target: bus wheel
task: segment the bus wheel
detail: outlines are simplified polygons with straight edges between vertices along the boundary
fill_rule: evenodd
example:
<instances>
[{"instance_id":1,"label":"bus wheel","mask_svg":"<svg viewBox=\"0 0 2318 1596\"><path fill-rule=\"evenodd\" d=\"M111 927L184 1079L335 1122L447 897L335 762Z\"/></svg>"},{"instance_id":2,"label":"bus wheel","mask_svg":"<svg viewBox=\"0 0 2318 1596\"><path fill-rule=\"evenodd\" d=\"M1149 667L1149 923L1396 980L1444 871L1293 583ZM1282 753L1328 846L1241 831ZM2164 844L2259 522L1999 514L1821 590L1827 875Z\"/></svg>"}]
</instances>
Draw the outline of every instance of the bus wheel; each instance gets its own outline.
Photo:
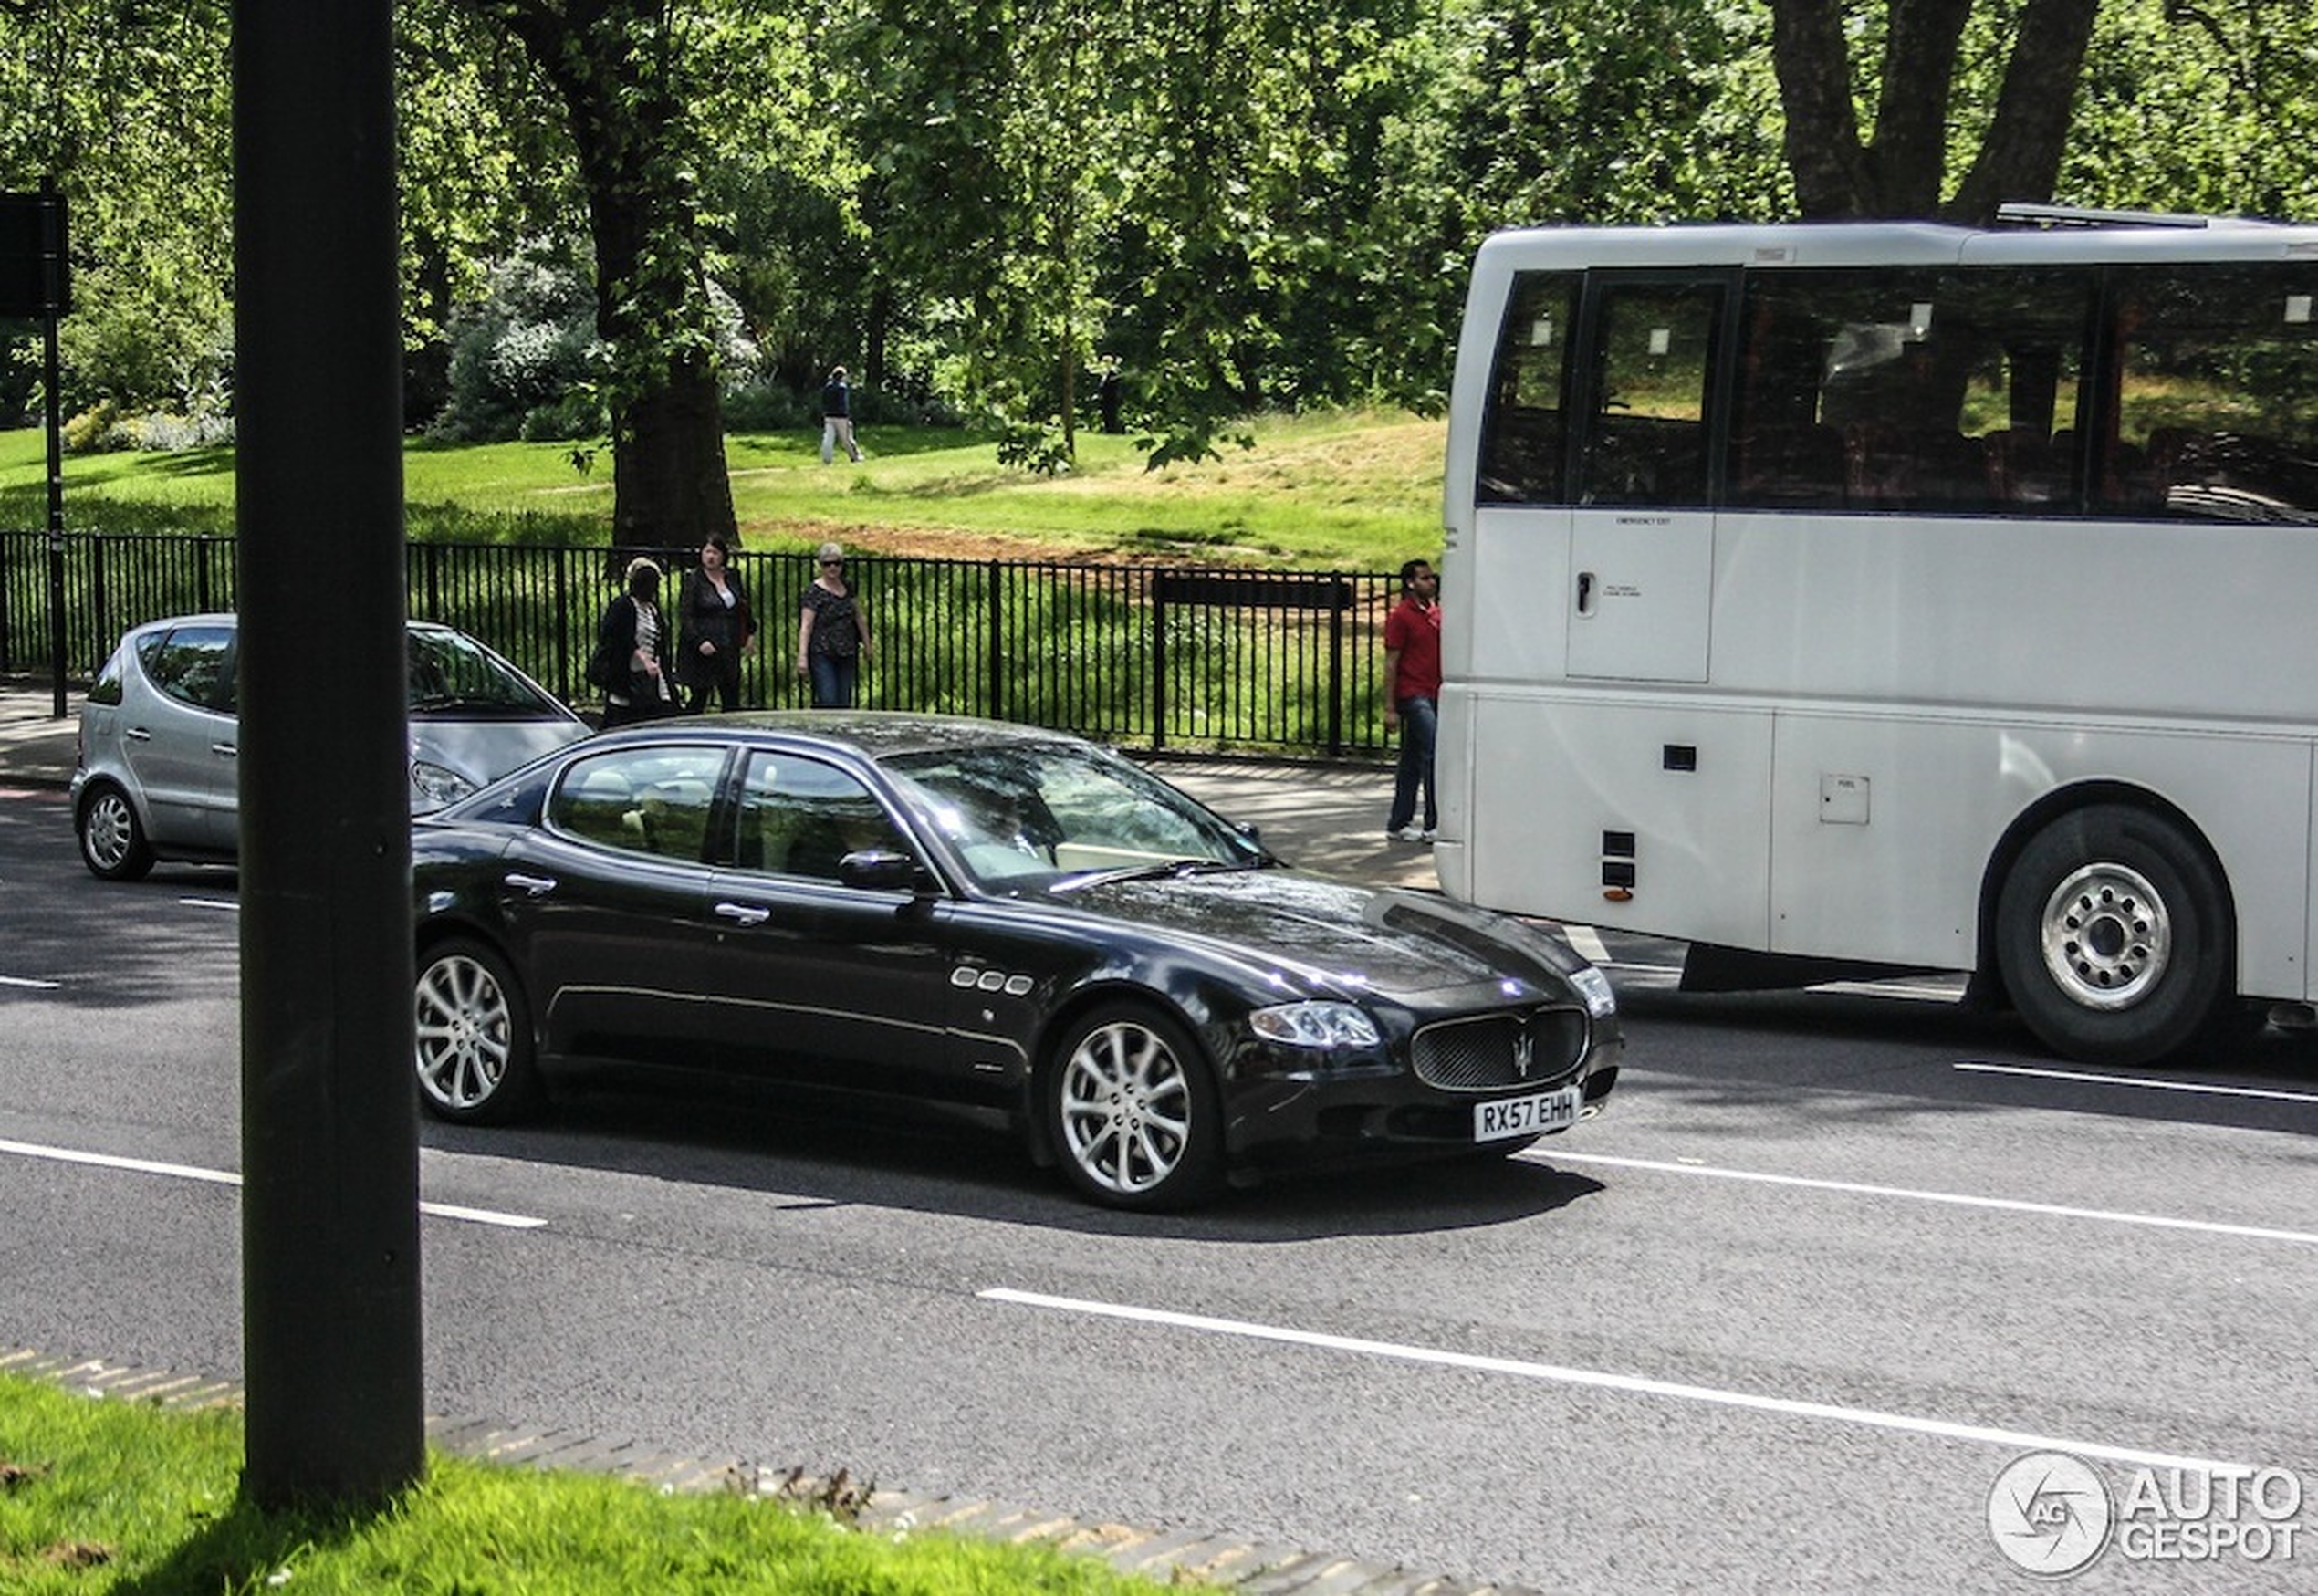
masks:
<instances>
[{"instance_id":1,"label":"bus wheel","mask_svg":"<svg viewBox=\"0 0 2318 1596\"><path fill-rule=\"evenodd\" d=\"M2153 813L2123 805L2101 805L2062 816L2036 835L2006 877L1999 902L1996 934L1998 961L2012 1002L2035 1035L2056 1052L2080 1060L2116 1065L2142 1064L2171 1053L2191 1038L2214 1013L2229 982L2232 933L2223 892L2203 854L2177 827Z\"/></svg>"}]
</instances>

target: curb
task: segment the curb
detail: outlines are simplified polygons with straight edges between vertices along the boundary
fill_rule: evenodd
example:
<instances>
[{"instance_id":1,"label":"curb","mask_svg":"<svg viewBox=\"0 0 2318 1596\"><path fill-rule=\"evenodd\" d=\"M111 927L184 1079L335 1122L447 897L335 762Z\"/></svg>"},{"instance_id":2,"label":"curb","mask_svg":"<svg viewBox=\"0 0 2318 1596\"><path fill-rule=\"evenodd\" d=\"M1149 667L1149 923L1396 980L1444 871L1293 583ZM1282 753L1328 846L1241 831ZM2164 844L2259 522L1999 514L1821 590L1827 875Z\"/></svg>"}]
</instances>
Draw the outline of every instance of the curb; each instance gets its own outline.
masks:
<instances>
[{"instance_id":1,"label":"curb","mask_svg":"<svg viewBox=\"0 0 2318 1596\"><path fill-rule=\"evenodd\" d=\"M988 1499L853 1486L842 1472L832 1481L742 1459L711 1462L657 1452L630 1441L611 1441L561 1430L510 1428L486 1421L430 1416L424 1421L428 1445L447 1454L508 1466L596 1473L673 1493L724 1493L809 1505L853 1489L866 1497L855 1523L864 1532L888 1535L928 1529L1021 1545L1044 1543L1064 1553L1099 1558L1117 1570L1166 1584L1213 1584L1265 1596L1540 1596L1531 1589L1389 1566L1196 1530L1151 1530L1112 1523L1090 1524L1067 1515ZM0 1372L80 1391L94 1399L148 1403L163 1409L187 1411L243 1405L243 1390L235 1382L99 1359L69 1359L19 1347L0 1349Z\"/></svg>"}]
</instances>

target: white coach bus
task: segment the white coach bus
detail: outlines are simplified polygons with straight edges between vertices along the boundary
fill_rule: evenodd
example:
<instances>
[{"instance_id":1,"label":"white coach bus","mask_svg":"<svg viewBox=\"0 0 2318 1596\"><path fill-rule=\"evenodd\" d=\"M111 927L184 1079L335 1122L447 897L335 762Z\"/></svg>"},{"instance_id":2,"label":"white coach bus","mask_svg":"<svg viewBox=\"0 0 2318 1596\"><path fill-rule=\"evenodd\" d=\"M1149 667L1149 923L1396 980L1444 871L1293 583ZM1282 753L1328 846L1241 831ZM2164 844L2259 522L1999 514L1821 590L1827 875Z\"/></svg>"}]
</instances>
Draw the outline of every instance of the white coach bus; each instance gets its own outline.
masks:
<instances>
[{"instance_id":1,"label":"white coach bus","mask_svg":"<svg viewBox=\"0 0 2318 1596\"><path fill-rule=\"evenodd\" d=\"M1460 344L1448 440L1438 872L1451 895L1491 906L1687 940L1689 986L1789 986L1864 968L1971 971L1976 992L2009 1000L2047 1045L2083 1060L2136 1063L2173 1051L2231 999L2312 999L2313 766L2318 715L2318 227L2018 208L1988 231L1899 223L1521 230L1493 236L1477 253Z\"/></svg>"}]
</instances>

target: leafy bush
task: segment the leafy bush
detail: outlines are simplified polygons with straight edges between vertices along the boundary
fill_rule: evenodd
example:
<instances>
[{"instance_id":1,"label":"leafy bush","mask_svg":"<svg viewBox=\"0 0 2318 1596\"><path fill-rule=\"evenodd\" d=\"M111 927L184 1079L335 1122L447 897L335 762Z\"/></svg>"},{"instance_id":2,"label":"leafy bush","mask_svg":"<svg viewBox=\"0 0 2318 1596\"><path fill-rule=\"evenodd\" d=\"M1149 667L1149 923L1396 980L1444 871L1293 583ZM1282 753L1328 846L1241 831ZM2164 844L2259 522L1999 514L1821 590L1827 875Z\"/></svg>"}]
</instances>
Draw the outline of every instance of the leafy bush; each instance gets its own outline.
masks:
<instances>
[{"instance_id":1,"label":"leafy bush","mask_svg":"<svg viewBox=\"0 0 2318 1596\"><path fill-rule=\"evenodd\" d=\"M610 432L610 418L597 389L590 382L568 390L559 398L532 409L523 417L517 435L525 442L553 442L600 438Z\"/></svg>"},{"instance_id":2,"label":"leafy bush","mask_svg":"<svg viewBox=\"0 0 2318 1596\"><path fill-rule=\"evenodd\" d=\"M110 398L72 417L63 426L63 444L68 453L85 454L120 451L173 452L231 446L235 437L235 421L222 401L201 402L186 411L164 410L138 413L125 412Z\"/></svg>"},{"instance_id":3,"label":"leafy bush","mask_svg":"<svg viewBox=\"0 0 2318 1596\"><path fill-rule=\"evenodd\" d=\"M119 407L113 401L107 399L71 417L63 425L62 444L67 453L81 454L100 453L126 447L126 441L118 436Z\"/></svg>"},{"instance_id":4,"label":"leafy bush","mask_svg":"<svg viewBox=\"0 0 2318 1596\"><path fill-rule=\"evenodd\" d=\"M723 396L722 408L726 428L732 432L769 433L814 428L819 425L818 395L809 397L776 380L750 381L729 389Z\"/></svg>"},{"instance_id":5,"label":"leafy bush","mask_svg":"<svg viewBox=\"0 0 2318 1596\"><path fill-rule=\"evenodd\" d=\"M567 250L541 242L491 270L486 300L458 311L452 320L448 400L428 429L431 436L454 442L576 438L603 430L593 386L602 363L601 345L594 331L595 305L592 289Z\"/></svg>"}]
</instances>

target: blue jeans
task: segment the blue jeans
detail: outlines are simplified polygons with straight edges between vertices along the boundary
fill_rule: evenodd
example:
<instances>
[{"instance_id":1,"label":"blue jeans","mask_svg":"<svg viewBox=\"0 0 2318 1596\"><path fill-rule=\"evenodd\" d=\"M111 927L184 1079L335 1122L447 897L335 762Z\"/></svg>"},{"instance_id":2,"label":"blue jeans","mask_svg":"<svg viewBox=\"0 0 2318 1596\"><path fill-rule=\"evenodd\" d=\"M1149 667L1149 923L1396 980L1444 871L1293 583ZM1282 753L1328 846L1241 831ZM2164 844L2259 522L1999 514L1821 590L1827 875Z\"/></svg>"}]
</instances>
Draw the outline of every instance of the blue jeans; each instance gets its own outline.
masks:
<instances>
[{"instance_id":1,"label":"blue jeans","mask_svg":"<svg viewBox=\"0 0 2318 1596\"><path fill-rule=\"evenodd\" d=\"M808 658L811 687L811 705L815 708L850 708L854 706L858 669L858 655L842 657L814 652Z\"/></svg>"},{"instance_id":2,"label":"blue jeans","mask_svg":"<svg viewBox=\"0 0 2318 1596\"><path fill-rule=\"evenodd\" d=\"M1387 830L1395 831L1410 825L1414 819L1418 788L1421 783L1424 798L1424 830L1436 829L1437 819L1434 786L1434 762L1436 730L1436 703L1431 698L1419 696L1396 702L1402 738L1395 777L1394 794Z\"/></svg>"}]
</instances>

